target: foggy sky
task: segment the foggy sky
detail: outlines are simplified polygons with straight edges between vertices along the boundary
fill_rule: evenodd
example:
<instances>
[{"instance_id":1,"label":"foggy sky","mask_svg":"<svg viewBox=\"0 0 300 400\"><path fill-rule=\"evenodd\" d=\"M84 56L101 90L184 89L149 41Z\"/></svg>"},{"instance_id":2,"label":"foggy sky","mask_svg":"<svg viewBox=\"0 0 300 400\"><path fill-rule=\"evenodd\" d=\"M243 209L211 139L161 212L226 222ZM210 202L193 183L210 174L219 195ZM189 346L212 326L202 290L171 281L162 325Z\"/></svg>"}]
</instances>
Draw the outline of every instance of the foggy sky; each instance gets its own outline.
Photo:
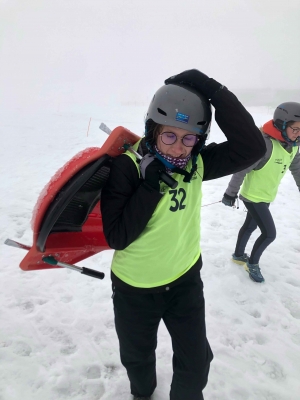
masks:
<instances>
[{"instance_id":1,"label":"foggy sky","mask_svg":"<svg viewBox=\"0 0 300 400\"><path fill-rule=\"evenodd\" d=\"M67 103L90 104L95 105L117 101L133 103L150 100L154 92L162 85L165 78L189 68L197 68L233 90L237 88L263 88L300 89L300 0L211 0L207 1L195 0L106 0L0 0L0 105L18 106L24 104L43 107Z\"/></svg>"}]
</instances>

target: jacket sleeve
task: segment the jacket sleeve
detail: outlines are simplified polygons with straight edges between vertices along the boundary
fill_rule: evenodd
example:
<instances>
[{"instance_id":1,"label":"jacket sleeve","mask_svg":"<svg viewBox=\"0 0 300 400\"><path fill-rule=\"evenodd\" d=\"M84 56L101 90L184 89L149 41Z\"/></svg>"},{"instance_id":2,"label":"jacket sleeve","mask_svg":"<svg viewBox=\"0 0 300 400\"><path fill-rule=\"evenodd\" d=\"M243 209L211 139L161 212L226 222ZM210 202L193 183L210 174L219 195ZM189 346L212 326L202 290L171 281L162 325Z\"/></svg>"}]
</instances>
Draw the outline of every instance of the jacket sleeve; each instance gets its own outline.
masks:
<instances>
[{"instance_id":1,"label":"jacket sleeve","mask_svg":"<svg viewBox=\"0 0 300 400\"><path fill-rule=\"evenodd\" d=\"M136 166L128 155L122 155L117 157L113 160L108 180L101 194L101 210L104 235L110 247L117 250L122 250L134 241L143 232L155 209L162 196L159 192L152 189L145 184L141 182Z\"/></svg>"},{"instance_id":2,"label":"jacket sleeve","mask_svg":"<svg viewBox=\"0 0 300 400\"><path fill-rule=\"evenodd\" d=\"M265 142L260 131L256 126L254 120L250 114L239 101L234 94L229 91L226 87L222 87L214 93L210 100L215 109L215 120L227 138L227 141L220 144L212 144L203 149L201 153L204 163L204 175L203 180L209 180L232 174L242 170L250 166L263 157L266 151L266 147Z\"/></svg>"},{"instance_id":3,"label":"jacket sleeve","mask_svg":"<svg viewBox=\"0 0 300 400\"><path fill-rule=\"evenodd\" d=\"M260 170L268 161L272 153L273 146L271 140L269 140L269 138L264 135L265 142L266 146L266 152L264 156L259 160L249 167L232 175L231 179L225 192L228 195L233 197L237 195L239 191L244 179L246 175L247 174L253 170Z\"/></svg>"},{"instance_id":4,"label":"jacket sleeve","mask_svg":"<svg viewBox=\"0 0 300 400\"><path fill-rule=\"evenodd\" d=\"M290 169L291 172L298 187L298 188L300 192L300 157L299 148L298 151L291 164L289 169Z\"/></svg>"},{"instance_id":5,"label":"jacket sleeve","mask_svg":"<svg viewBox=\"0 0 300 400\"><path fill-rule=\"evenodd\" d=\"M258 162L247 168L232 175L231 179L225 192L226 194L230 196L235 197L238 193L245 177L247 173L248 173L254 169L259 162L258 160Z\"/></svg>"}]
</instances>

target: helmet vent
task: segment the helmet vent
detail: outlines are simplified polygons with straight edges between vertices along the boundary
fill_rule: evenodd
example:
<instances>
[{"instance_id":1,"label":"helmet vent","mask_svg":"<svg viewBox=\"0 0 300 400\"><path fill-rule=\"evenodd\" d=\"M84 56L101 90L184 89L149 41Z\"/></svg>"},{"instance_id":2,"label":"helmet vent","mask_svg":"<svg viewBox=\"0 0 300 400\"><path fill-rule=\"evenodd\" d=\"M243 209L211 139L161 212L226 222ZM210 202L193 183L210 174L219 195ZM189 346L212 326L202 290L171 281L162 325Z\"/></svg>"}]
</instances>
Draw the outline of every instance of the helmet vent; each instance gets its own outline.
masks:
<instances>
[{"instance_id":1,"label":"helmet vent","mask_svg":"<svg viewBox=\"0 0 300 400\"><path fill-rule=\"evenodd\" d=\"M197 125L204 125L208 122L206 121L201 121L197 122Z\"/></svg>"},{"instance_id":2,"label":"helmet vent","mask_svg":"<svg viewBox=\"0 0 300 400\"><path fill-rule=\"evenodd\" d=\"M157 108L157 111L161 114L165 116L167 116L167 113L161 109L159 108Z\"/></svg>"},{"instance_id":3,"label":"helmet vent","mask_svg":"<svg viewBox=\"0 0 300 400\"><path fill-rule=\"evenodd\" d=\"M288 111L284 108L279 106L278 109L279 109L286 113L287 115L288 113Z\"/></svg>"},{"instance_id":4,"label":"helmet vent","mask_svg":"<svg viewBox=\"0 0 300 400\"><path fill-rule=\"evenodd\" d=\"M300 118L300 115L294 115L295 117Z\"/></svg>"}]
</instances>

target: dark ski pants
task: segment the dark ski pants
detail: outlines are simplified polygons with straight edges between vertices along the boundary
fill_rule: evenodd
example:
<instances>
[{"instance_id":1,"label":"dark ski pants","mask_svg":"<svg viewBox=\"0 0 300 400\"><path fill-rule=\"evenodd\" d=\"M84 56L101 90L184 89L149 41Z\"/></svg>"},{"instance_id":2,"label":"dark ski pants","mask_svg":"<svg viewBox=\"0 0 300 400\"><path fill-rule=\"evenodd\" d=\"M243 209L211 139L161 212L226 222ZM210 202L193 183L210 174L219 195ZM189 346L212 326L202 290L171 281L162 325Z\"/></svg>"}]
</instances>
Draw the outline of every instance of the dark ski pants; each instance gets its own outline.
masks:
<instances>
[{"instance_id":1,"label":"dark ski pants","mask_svg":"<svg viewBox=\"0 0 300 400\"><path fill-rule=\"evenodd\" d=\"M244 202L245 206L248 210L246 218L244 223L239 232L235 250L235 256L241 256L245 252L245 248L250 237L253 232L258 226L261 231L261 235L257 239L254 244L250 257L249 262L252 264L258 264L261 256L264 251L267 247L271 243L275 240L276 236L276 230L274 222L271 214L269 208L270 203L254 203Z\"/></svg>"},{"instance_id":2,"label":"dark ski pants","mask_svg":"<svg viewBox=\"0 0 300 400\"><path fill-rule=\"evenodd\" d=\"M157 344L157 333L160 320L163 320L171 336L173 351L173 377L171 385L170 400L203 400L202 391L207 383L209 368L213 355L206 337L205 314L203 291L203 284L199 274L189 279L163 293L156 293L136 294L122 291L118 288L114 288L114 300L115 324L120 346L121 361L127 371L131 387L131 393L136 396L151 396L156 386L156 359L155 352Z\"/></svg>"}]
</instances>

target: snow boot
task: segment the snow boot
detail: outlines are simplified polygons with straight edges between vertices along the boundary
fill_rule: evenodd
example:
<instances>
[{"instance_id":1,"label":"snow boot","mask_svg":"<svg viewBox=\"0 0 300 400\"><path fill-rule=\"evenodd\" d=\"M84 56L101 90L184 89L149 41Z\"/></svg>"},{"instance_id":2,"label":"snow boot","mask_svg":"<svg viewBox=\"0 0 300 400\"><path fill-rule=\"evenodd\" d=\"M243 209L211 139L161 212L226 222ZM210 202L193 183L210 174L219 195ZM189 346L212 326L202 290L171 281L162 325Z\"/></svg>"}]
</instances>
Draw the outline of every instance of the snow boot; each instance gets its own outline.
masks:
<instances>
[{"instance_id":1,"label":"snow boot","mask_svg":"<svg viewBox=\"0 0 300 400\"><path fill-rule=\"evenodd\" d=\"M250 279L251 279L255 282L261 283L264 282L264 278L261 273L260 271L259 264L250 264L248 261L244 267L245 269L249 274Z\"/></svg>"},{"instance_id":2,"label":"snow boot","mask_svg":"<svg viewBox=\"0 0 300 400\"><path fill-rule=\"evenodd\" d=\"M246 264L249 260L249 256L245 253L241 256L236 256L233 252L232 257L232 261L237 264L242 265Z\"/></svg>"}]
</instances>

